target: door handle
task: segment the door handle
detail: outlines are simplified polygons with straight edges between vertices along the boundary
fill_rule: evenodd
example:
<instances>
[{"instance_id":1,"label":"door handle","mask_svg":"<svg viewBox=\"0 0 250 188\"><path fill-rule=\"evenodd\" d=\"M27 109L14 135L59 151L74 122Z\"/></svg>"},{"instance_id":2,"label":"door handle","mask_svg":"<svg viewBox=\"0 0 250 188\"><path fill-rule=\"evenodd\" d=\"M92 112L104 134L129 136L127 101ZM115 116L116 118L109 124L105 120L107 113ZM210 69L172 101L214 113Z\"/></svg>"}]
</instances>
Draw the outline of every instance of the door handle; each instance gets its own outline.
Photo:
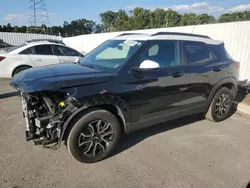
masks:
<instances>
[{"instance_id":1,"label":"door handle","mask_svg":"<svg viewBox=\"0 0 250 188\"><path fill-rule=\"evenodd\" d=\"M183 76L185 74L182 72L176 72L172 74L172 77L177 78Z\"/></svg>"},{"instance_id":2,"label":"door handle","mask_svg":"<svg viewBox=\"0 0 250 188\"><path fill-rule=\"evenodd\" d=\"M35 59L35 61L43 61L40 59Z\"/></svg>"},{"instance_id":3,"label":"door handle","mask_svg":"<svg viewBox=\"0 0 250 188\"><path fill-rule=\"evenodd\" d=\"M215 72L220 72L222 69L222 67L214 67L212 70Z\"/></svg>"}]
</instances>

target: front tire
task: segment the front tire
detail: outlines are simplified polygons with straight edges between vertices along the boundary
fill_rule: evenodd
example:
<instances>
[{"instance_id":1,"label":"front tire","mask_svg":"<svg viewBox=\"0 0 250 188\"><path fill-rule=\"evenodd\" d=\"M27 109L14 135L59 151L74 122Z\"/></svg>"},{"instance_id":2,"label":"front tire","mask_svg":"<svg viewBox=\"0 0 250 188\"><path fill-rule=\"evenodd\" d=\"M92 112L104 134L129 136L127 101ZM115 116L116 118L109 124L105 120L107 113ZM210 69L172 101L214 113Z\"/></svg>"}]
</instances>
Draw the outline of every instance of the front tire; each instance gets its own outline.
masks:
<instances>
[{"instance_id":1,"label":"front tire","mask_svg":"<svg viewBox=\"0 0 250 188\"><path fill-rule=\"evenodd\" d=\"M104 159L112 153L117 145L120 139L121 133L120 123L114 115L108 111L101 109L96 109L87 113L85 112L81 113L79 119L73 126L69 134L67 141L67 145L69 153L77 160L81 162L87 163L91 163L99 161Z\"/></svg>"},{"instance_id":2,"label":"front tire","mask_svg":"<svg viewBox=\"0 0 250 188\"><path fill-rule=\"evenodd\" d=\"M205 118L212 121L219 122L224 120L227 119L232 108L232 105L234 96L232 92L232 91L225 87L224 87L220 89L219 89L215 95L206 114Z\"/></svg>"}]
</instances>

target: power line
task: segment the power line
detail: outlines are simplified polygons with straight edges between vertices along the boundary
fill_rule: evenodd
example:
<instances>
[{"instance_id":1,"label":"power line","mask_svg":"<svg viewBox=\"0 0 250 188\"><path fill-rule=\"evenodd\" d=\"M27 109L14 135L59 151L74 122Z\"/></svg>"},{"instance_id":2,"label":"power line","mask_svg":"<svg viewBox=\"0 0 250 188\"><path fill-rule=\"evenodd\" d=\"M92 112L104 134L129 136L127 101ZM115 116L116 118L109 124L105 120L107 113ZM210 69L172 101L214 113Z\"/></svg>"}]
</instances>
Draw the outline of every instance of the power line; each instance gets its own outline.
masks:
<instances>
[{"instance_id":1,"label":"power line","mask_svg":"<svg viewBox=\"0 0 250 188\"><path fill-rule=\"evenodd\" d=\"M45 0L29 0L29 8L28 6L29 12L29 20L28 20L30 27L28 28L28 32L31 33L37 33L50 34L48 27L50 27L50 22L48 13L46 5Z\"/></svg>"}]
</instances>

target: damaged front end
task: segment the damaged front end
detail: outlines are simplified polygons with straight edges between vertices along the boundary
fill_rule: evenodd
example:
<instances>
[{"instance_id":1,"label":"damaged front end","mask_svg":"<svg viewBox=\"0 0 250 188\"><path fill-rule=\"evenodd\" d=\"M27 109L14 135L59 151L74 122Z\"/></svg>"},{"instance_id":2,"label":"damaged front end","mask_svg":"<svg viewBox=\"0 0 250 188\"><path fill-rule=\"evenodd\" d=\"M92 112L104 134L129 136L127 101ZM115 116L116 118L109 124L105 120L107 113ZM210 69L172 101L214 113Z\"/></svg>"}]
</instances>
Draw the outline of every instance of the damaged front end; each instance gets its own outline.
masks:
<instances>
[{"instance_id":1,"label":"damaged front end","mask_svg":"<svg viewBox=\"0 0 250 188\"><path fill-rule=\"evenodd\" d=\"M83 87L108 82L113 77L113 73L106 73L99 70L78 64L61 64L59 65L47 66L29 69L19 73L12 78L10 85L21 92L22 97L23 111L27 126L26 135L27 140L33 140L36 145L42 145L46 147L52 146L53 149L58 148L63 140L67 126L70 122L72 117L80 110L88 105L81 99L86 95L83 91ZM85 90L88 95L96 94L95 90ZM77 91L80 86L81 91Z\"/></svg>"},{"instance_id":2,"label":"damaged front end","mask_svg":"<svg viewBox=\"0 0 250 188\"><path fill-rule=\"evenodd\" d=\"M62 138L62 134L63 124L66 120L72 113L78 109L79 105L77 101L72 97L64 93L56 92L41 92L29 94L21 92L22 97L23 115L26 120L26 137L27 141L33 140L36 145L42 145L47 148L58 149L60 145Z\"/></svg>"}]
</instances>

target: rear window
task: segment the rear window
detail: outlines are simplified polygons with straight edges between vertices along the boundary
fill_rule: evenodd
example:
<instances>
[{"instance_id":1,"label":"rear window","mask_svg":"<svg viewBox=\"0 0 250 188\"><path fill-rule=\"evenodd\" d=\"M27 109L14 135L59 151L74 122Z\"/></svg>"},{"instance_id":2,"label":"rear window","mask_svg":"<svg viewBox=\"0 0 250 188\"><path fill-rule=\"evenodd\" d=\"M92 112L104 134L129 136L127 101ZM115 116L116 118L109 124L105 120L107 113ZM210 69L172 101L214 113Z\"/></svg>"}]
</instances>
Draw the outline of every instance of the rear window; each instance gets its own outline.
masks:
<instances>
[{"instance_id":1,"label":"rear window","mask_svg":"<svg viewBox=\"0 0 250 188\"><path fill-rule=\"evenodd\" d=\"M206 44L199 42L184 42L183 47L184 52L186 61L187 64L202 63L207 62L211 60L216 59L216 57L214 53L210 50Z\"/></svg>"},{"instance_id":2,"label":"rear window","mask_svg":"<svg viewBox=\"0 0 250 188\"><path fill-rule=\"evenodd\" d=\"M223 60L228 59L232 59L232 58L226 50L224 46L224 44L220 44L222 45L210 45L210 46L212 50L216 55L218 58L218 59Z\"/></svg>"},{"instance_id":3,"label":"rear window","mask_svg":"<svg viewBox=\"0 0 250 188\"><path fill-rule=\"evenodd\" d=\"M7 50L6 48L6 52L8 52L8 53L13 51L26 45L26 43L22 43L24 44L21 44L17 46L8 48Z\"/></svg>"},{"instance_id":4,"label":"rear window","mask_svg":"<svg viewBox=\"0 0 250 188\"><path fill-rule=\"evenodd\" d=\"M20 54L31 54L29 55L33 54L36 54L34 47L29 47L31 48L28 48L19 53Z\"/></svg>"}]
</instances>

